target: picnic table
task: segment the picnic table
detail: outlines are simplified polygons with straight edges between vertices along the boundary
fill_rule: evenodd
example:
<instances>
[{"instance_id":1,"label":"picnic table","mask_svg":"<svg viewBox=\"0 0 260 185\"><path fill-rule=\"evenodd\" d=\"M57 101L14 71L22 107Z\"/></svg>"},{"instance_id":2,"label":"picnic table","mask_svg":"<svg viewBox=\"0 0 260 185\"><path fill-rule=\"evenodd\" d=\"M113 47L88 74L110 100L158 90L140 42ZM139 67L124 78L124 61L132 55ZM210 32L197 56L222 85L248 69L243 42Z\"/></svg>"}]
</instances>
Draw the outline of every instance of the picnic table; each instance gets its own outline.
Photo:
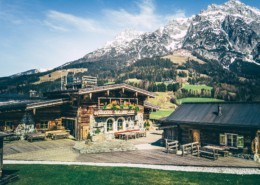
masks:
<instances>
[{"instance_id":1,"label":"picnic table","mask_svg":"<svg viewBox=\"0 0 260 185\"><path fill-rule=\"evenodd\" d=\"M56 133L52 134L52 137L50 137L54 140L59 139L63 139L68 138L69 134L66 132L59 132L61 133Z\"/></svg>"},{"instance_id":2,"label":"picnic table","mask_svg":"<svg viewBox=\"0 0 260 185\"><path fill-rule=\"evenodd\" d=\"M120 139L124 139L129 140L127 139L133 138L135 139L141 137L146 137L146 131L138 130L130 130L126 131L116 132L115 135L117 137Z\"/></svg>"},{"instance_id":3,"label":"picnic table","mask_svg":"<svg viewBox=\"0 0 260 185\"><path fill-rule=\"evenodd\" d=\"M129 140L127 139L132 138L136 139L136 133L132 132L125 132L123 133L119 133L119 137L120 139L124 139Z\"/></svg>"},{"instance_id":4,"label":"picnic table","mask_svg":"<svg viewBox=\"0 0 260 185\"><path fill-rule=\"evenodd\" d=\"M223 157L227 157L228 155L228 151L229 147L225 146L210 145L207 145L202 148L205 149L211 150L215 153L224 155L223 156Z\"/></svg>"},{"instance_id":5,"label":"picnic table","mask_svg":"<svg viewBox=\"0 0 260 185\"><path fill-rule=\"evenodd\" d=\"M45 133L47 137L53 139L53 140L60 139L68 138L69 137L69 133L65 130L55 130L53 131L48 131Z\"/></svg>"},{"instance_id":6,"label":"picnic table","mask_svg":"<svg viewBox=\"0 0 260 185\"><path fill-rule=\"evenodd\" d=\"M133 133L135 133L137 138L140 137L146 137L146 131L138 130L140 131L133 131Z\"/></svg>"},{"instance_id":7,"label":"picnic table","mask_svg":"<svg viewBox=\"0 0 260 185\"><path fill-rule=\"evenodd\" d=\"M34 140L45 140L45 134L43 133L30 133L26 135L27 140L30 142L32 142Z\"/></svg>"}]
</instances>

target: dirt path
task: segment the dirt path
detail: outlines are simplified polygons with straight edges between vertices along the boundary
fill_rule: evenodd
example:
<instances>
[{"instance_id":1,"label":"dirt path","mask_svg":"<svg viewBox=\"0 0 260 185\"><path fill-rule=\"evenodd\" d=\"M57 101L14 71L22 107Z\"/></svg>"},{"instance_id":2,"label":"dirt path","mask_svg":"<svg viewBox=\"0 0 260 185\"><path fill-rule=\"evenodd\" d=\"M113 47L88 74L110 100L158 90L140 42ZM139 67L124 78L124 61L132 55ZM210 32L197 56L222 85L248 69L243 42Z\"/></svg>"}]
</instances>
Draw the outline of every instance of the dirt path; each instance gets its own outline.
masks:
<instances>
[{"instance_id":1,"label":"dirt path","mask_svg":"<svg viewBox=\"0 0 260 185\"><path fill-rule=\"evenodd\" d=\"M163 165L159 165L139 164L119 163L103 163L83 162L70 162L50 161L24 161L8 160L4 160L4 164L35 164L56 165L80 165L95 166L116 167L122 167L143 168L151 169L164 170L176 171L195 172L201 172L216 173L233 174L248 175L255 174L260 175L260 169L258 168L237 168L217 167L219 168L213 167L203 167L185 166L181 166Z\"/></svg>"}]
</instances>

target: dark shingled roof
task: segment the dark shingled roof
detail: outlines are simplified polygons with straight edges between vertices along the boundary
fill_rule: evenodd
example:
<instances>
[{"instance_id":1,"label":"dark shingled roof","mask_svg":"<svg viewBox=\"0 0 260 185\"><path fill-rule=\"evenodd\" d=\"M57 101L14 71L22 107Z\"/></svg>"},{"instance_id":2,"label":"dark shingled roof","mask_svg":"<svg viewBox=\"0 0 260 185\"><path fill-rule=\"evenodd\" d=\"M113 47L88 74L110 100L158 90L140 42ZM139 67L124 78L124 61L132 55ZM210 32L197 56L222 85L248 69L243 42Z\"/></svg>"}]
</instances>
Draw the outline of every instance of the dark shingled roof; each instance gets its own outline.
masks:
<instances>
[{"instance_id":1,"label":"dark shingled roof","mask_svg":"<svg viewBox=\"0 0 260 185\"><path fill-rule=\"evenodd\" d=\"M13 134L10 134L3 132L0 131L0 138L7 137L7 136L11 136Z\"/></svg>"},{"instance_id":2,"label":"dark shingled roof","mask_svg":"<svg viewBox=\"0 0 260 185\"><path fill-rule=\"evenodd\" d=\"M211 125L226 126L232 126L253 127L260 128L260 102L242 103L238 103L223 102L219 103L187 103L180 105L163 123L172 123L179 124L183 123L190 124ZM218 115L218 106L221 106L222 110L222 115Z\"/></svg>"},{"instance_id":3,"label":"dark shingled roof","mask_svg":"<svg viewBox=\"0 0 260 185\"><path fill-rule=\"evenodd\" d=\"M28 110L36 108L41 108L53 106L60 105L66 103L68 103L68 100L66 99L54 99L52 100L30 100L18 101L0 102L0 113L4 112L13 111L21 111Z\"/></svg>"}]
</instances>

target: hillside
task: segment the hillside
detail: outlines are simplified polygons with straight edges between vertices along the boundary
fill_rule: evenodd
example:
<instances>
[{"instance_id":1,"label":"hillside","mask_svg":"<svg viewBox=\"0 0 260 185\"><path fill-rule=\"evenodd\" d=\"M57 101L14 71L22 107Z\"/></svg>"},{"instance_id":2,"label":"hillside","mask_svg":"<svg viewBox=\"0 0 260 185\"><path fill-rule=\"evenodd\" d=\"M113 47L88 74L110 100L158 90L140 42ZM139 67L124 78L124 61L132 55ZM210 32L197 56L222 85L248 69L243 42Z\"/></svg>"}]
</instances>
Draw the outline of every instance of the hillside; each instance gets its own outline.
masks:
<instances>
[{"instance_id":1,"label":"hillside","mask_svg":"<svg viewBox=\"0 0 260 185\"><path fill-rule=\"evenodd\" d=\"M202 10L200 13L189 18L180 19L173 19L164 26L152 32L138 32L134 30L127 30L118 34L114 40L109 42L102 47L88 54L77 60L70 62L51 70L43 72L35 70L31 70L8 77L0 78L0 92L3 94L13 93L20 94L28 94L29 90L33 89L42 93L47 91L60 89L61 79L70 72L75 73L75 77L80 78L84 75L94 76L98 77L98 84L103 85L109 83L128 83L152 91L162 91L170 90L175 92L177 96L206 96L184 89L177 89L177 84L188 83L197 85L204 84L212 87L211 93L207 92L207 96L229 100L234 100L239 101L244 100L248 101L260 99L260 80L259 47L260 13L258 9L253 7L248 6L236 0L231 0L221 5L210 5L206 10Z\"/></svg>"}]
</instances>

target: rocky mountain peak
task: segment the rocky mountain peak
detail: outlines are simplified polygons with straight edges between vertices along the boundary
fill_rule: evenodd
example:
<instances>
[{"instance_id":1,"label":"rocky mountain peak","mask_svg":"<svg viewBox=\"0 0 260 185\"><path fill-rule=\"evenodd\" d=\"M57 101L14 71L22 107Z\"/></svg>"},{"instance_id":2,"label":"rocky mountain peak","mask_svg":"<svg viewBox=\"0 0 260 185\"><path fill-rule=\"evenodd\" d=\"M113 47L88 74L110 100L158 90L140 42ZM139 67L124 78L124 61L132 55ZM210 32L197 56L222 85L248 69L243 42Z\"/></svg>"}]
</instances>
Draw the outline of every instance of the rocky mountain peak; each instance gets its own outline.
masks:
<instances>
[{"instance_id":1,"label":"rocky mountain peak","mask_svg":"<svg viewBox=\"0 0 260 185\"><path fill-rule=\"evenodd\" d=\"M143 58L166 55L177 49L187 49L199 57L209 60L214 60L220 63L223 67L228 68L231 64L237 60L249 61L258 64L260 63L260 58L259 54L260 46L259 44L260 40L260 13L259 9L252 7L246 5L237 0L231 0L221 5L211 4L207 9L202 11L198 14L189 18L176 18L169 21L166 25L161 27L153 32L147 32L145 33L134 30L126 30L118 34L113 41L105 43L105 46L85 55L82 59L72 62L72 64L78 63L99 61L110 60L114 60L126 63L132 62ZM69 66L70 63L64 64Z\"/></svg>"},{"instance_id":2,"label":"rocky mountain peak","mask_svg":"<svg viewBox=\"0 0 260 185\"><path fill-rule=\"evenodd\" d=\"M259 35L260 23L259 25L260 14L258 9L248 6L236 0L232 0L220 5L210 5L207 9L202 11L193 19L183 43L183 47L192 51L197 55L206 59L219 61L227 69L236 59L253 62L258 61L259 55L253 52L258 50L259 46L256 44L260 41Z\"/></svg>"},{"instance_id":3,"label":"rocky mountain peak","mask_svg":"<svg viewBox=\"0 0 260 185\"><path fill-rule=\"evenodd\" d=\"M220 18L224 19L225 16L229 14L242 18L248 21L256 20L260 20L256 18L259 18L260 14L258 9L253 7L248 6L245 4L237 0L231 0L221 5L217 5L215 4L209 5L207 9L202 11L201 12L199 15L209 17L207 16L213 17L217 16L218 20Z\"/></svg>"},{"instance_id":4,"label":"rocky mountain peak","mask_svg":"<svg viewBox=\"0 0 260 185\"><path fill-rule=\"evenodd\" d=\"M116 38L112 41L107 42L104 47L111 47L111 46L113 47L118 46L118 45L127 43L133 40L133 39L137 39L138 37L144 33L144 32L139 31L132 29L128 29L123 31L114 37Z\"/></svg>"}]
</instances>

